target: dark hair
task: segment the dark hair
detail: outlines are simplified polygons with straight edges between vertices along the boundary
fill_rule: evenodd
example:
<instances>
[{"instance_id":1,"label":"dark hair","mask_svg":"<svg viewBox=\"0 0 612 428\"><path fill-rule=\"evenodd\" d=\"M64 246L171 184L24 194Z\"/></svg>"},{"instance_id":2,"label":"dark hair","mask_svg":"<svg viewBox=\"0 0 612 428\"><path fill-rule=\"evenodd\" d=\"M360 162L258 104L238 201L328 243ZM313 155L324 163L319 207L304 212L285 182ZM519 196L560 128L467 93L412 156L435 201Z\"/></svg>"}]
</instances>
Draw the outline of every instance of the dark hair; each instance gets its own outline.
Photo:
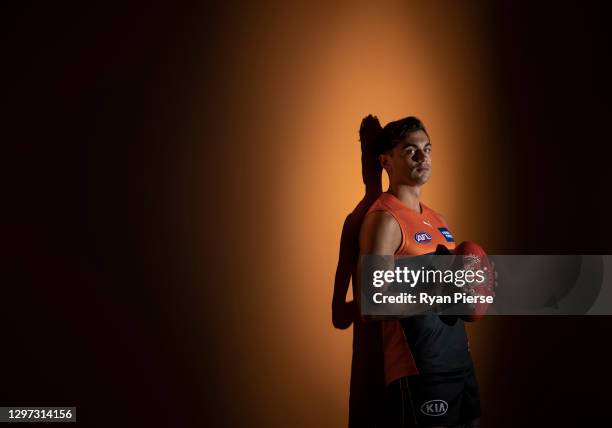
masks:
<instances>
[{"instance_id":1,"label":"dark hair","mask_svg":"<svg viewBox=\"0 0 612 428\"><path fill-rule=\"evenodd\" d=\"M396 121L390 122L383 128L379 136L377 147L378 149L378 154L386 153L391 150L409 134L409 133L421 130L429 136L422 122L417 118L413 116L410 116Z\"/></svg>"}]
</instances>

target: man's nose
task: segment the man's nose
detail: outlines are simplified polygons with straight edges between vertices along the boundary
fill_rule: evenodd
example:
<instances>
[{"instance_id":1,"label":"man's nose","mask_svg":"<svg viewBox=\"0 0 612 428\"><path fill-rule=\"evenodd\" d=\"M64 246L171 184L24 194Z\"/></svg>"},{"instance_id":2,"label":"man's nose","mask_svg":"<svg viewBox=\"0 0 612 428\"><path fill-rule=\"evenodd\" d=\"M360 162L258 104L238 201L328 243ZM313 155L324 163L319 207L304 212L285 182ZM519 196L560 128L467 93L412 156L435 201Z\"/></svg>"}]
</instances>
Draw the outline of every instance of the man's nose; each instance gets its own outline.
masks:
<instances>
[{"instance_id":1,"label":"man's nose","mask_svg":"<svg viewBox=\"0 0 612 428\"><path fill-rule=\"evenodd\" d=\"M427 155L424 150L416 150L415 155L414 153L413 159L414 161L419 162L425 160L427 157Z\"/></svg>"}]
</instances>

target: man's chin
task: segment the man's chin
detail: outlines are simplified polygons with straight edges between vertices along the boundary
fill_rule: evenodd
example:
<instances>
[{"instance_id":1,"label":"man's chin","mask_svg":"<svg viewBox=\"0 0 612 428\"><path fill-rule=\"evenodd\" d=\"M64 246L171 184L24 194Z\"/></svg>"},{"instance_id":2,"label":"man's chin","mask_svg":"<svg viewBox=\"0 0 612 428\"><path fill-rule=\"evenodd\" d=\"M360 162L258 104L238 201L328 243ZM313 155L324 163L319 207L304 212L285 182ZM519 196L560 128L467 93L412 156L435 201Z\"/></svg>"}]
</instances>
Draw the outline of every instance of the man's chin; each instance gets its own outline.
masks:
<instances>
[{"instance_id":1,"label":"man's chin","mask_svg":"<svg viewBox=\"0 0 612 428\"><path fill-rule=\"evenodd\" d=\"M427 183L430 177L430 174L422 174L424 175L419 175L415 177L414 178L415 183L419 185L423 185L423 184Z\"/></svg>"}]
</instances>

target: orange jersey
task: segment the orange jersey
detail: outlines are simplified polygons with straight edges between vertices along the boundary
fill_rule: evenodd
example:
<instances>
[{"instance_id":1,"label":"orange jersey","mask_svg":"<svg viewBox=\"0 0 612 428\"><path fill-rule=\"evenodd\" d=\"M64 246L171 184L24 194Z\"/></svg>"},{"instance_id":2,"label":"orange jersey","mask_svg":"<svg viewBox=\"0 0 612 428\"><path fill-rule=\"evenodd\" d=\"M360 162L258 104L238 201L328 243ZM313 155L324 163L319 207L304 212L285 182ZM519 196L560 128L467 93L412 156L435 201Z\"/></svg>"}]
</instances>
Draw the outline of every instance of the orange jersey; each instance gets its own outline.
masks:
<instances>
[{"instance_id":1,"label":"orange jersey","mask_svg":"<svg viewBox=\"0 0 612 428\"><path fill-rule=\"evenodd\" d=\"M399 224L402 236L400 245L395 254L396 256L409 255L421 255L435 252L438 245L442 244L450 250L455 250L455 242L446 222L442 216L421 203L421 214L407 207L396 197L389 193L382 193L369 209L368 213L375 211L385 211L392 215ZM388 384L399 378L419 373L413 356L401 326L399 320L386 320L381 322L384 362L385 383Z\"/></svg>"}]
</instances>

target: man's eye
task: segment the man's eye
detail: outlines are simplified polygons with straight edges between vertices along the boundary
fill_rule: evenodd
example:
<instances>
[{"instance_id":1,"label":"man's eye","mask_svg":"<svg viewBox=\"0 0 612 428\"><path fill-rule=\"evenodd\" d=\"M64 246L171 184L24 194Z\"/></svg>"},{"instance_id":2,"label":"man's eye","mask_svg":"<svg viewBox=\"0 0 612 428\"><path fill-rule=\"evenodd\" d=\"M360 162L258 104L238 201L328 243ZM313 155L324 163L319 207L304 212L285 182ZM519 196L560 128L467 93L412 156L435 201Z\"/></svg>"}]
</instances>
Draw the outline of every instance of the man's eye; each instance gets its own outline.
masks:
<instances>
[{"instance_id":1,"label":"man's eye","mask_svg":"<svg viewBox=\"0 0 612 428\"><path fill-rule=\"evenodd\" d=\"M430 154L432 151L432 149L430 148L426 148L425 151L425 153Z\"/></svg>"}]
</instances>

